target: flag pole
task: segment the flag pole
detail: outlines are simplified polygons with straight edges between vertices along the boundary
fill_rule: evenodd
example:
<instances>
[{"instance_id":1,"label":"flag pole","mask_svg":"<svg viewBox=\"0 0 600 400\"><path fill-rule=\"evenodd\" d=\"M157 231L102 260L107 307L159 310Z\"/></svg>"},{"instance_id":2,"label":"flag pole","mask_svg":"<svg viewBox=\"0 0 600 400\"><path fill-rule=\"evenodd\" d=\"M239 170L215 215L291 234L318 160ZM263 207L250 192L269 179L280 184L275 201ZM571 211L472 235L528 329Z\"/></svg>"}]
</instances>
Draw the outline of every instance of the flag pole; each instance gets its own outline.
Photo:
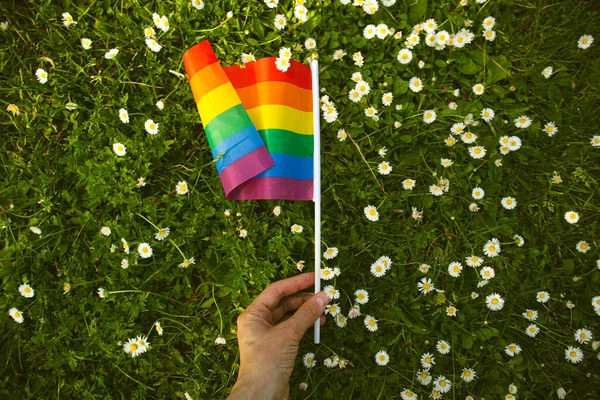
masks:
<instances>
[{"instance_id":1,"label":"flag pole","mask_svg":"<svg viewBox=\"0 0 600 400\"><path fill-rule=\"evenodd\" d=\"M313 59L310 64L312 75L313 116L314 144L314 152L313 156L314 168L314 177L313 198L315 210L315 223L314 227L315 237L315 293L320 292L320 275L321 253L320 249L321 237L321 174L320 127L319 78L318 60ZM315 321L314 328L314 344L320 344L320 318Z\"/></svg>"}]
</instances>

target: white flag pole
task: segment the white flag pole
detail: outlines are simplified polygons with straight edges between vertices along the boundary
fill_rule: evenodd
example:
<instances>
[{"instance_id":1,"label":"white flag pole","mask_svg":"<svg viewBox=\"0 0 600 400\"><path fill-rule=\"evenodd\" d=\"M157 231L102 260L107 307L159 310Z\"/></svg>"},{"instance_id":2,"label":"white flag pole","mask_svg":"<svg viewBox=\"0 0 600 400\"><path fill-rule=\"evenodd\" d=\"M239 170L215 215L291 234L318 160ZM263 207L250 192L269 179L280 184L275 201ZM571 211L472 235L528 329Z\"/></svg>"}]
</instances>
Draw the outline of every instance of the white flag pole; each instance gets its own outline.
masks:
<instances>
[{"instance_id":1,"label":"white flag pole","mask_svg":"<svg viewBox=\"0 0 600 400\"><path fill-rule=\"evenodd\" d=\"M321 292L320 275L321 253L320 249L321 235L321 174L320 129L319 75L318 60L312 60L310 65L312 74L313 115L314 141L314 152L313 156L314 164L314 177L313 198L315 210L315 223L314 227L315 237L315 293ZM316 319L314 326L314 344L320 344L320 319Z\"/></svg>"}]
</instances>

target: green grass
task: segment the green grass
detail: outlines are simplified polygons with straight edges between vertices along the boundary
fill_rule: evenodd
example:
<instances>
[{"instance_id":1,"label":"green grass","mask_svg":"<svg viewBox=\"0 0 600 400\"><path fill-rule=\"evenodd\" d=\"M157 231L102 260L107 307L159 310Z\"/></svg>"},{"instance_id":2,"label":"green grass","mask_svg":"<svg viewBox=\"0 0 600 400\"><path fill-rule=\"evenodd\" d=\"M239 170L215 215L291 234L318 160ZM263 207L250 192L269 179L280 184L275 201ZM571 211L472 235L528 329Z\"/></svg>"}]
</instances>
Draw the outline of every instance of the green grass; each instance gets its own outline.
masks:
<instances>
[{"instance_id":1,"label":"green grass","mask_svg":"<svg viewBox=\"0 0 600 400\"><path fill-rule=\"evenodd\" d=\"M342 269L334 285L343 293L338 301L346 314L352 305L355 289L368 289L371 300L360 310L379 319L379 331L367 332L360 317L341 330L331 319L322 330L322 345L314 345L309 334L303 343L291 382L291 398L396 399L405 387L428 399L432 386L421 386L416 378L423 352L435 353L434 377L445 375L454 385L445 398L504 398L511 383L518 385L518 398L555 398L558 387L565 387L570 399L598 398L598 352L573 340L576 329L588 328L600 339L600 318L591 306L591 298L599 295L600 149L591 146L590 137L600 134L598 118L600 70L597 42L585 51L576 47L580 35L590 34L600 41L598 6L595 1L495 0L459 8L456 0L413 0L382 7L372 16L338 1L308 0L309 21L297 24L291 0L281 0L276 11L259 2L209 1L203 11L194 10L188 1L29 1L1 2L0 21L9 21L9 30L0 31L0 98L2 108L16 103L20 116L0 111L0 224L1 328L0 339L0 395L4 398L126 399L181 398L186 391L195 399L225 398L235 381L239 360L235 336L237 316L269 282L297 274L296 262L303 259L311 270L313 227L312 203L274 201L226 202L188 82L168 70L185 73L181 58L187 47L209 38L223 67L239 63L241 53L252 53L258 58L277 55L279 49L316 38L321 70L321 86L336 106L340 117L333 123L322 122L323 159L323 245L339 247L340 255L324 265ZM362 38L363 26L383 22L408 36L413 26L432 17L451 34L471 18L476 39L463 49L436 51L422 43L413 49L413 61L405 67L395 59L405 40ZM471 112L480 124L471 128L488 154L479 160L469 157L468 144L444 145L452 124L462 121ZM483 255L482 246L493 237L503 244L499 257L485 259L497 275L486 287L476 288L480 276L463 262L471 254ZM144 43L143 29L151 25L154 11L169 18L171 28L166 34L155 28L162 51L153 54ZM360 70L372 91L358 105L348 100L352 74ZM151 349L135 359L124 353L120 344L137 335L149 335ZM422 262L432 266L427 275L443 293L420 295L417 290ZM523 333L529 322L520 315L528 307L539 311L540 334L533 339ZM393 258L392 270L378 279L369 274L370 264L382 254ZM519 135L523 148L504 156L499 153L498 137ZM497 39L489 43L480 36L482 19L495 16ZM386 176L377 174L378 150L386 145L393 172ZM484 298L495 291L507 301L500 312L486 309ZM564 359L566 346L580 346L586 357L575 366ZM478 185L486 191L478 213L470 212L471 190ZM321 361L334 354L350 362L346 369L326 369ZM449 192L437 198L427 190L441 177L450 180ZM121 269L121 236L131 245L130 268ZM155 255L136 261L137 244L150 242ZM300 358L308 351L316 353L318 367L306 371ZM367 204L377 205L381 219L370 223L362 213ZM516 129L512 120L525 113L534 121L529 129ZM381 105L381 95L390 90L402 110ZM288 25L282 32L272 27L275 14L287 13ZM143 129L148 117L160 124L160 134L151 137ZM419 76L426 88L418 94L408 90L408 79ZM524 351L512 359L503 352L506 344L517 342ZM390 364L380 368L373 357L382 348L390 354ZM449 276L447 265L460 260L465 267L459 278ZM17 288L26 281L36 290L34 298L22 298ZM152 224L172 229L168 239L158 242ZM443 356L434 349L437 340L449 341L453 352ZM7 313L13 306L24 312L25 322L17 325ZM517 198L518 208L508 211L499 204L505 195ZM464 367L474 368L478 377L469 384L459 377ZM578 211L582 219L575 226L564 222L565 211ZM555 121L559 132L550 138L541 130L546 122ZM67 28L61 24L61 14L68 11L79 24ZM421 117L426 109L436 109L437 120L428 126ZM537 291L548 290L552 299L545 306L535 301ZM478 115L484 106L497 113L490 125ZM379 109L379 122L366 118L363 110L371 105ZM186 179L190 189L185 197L175 194L176 183ZM127 156L118 158L111 150L116 141L127 146ZM50 73L48 83L41 85L34 77L38 67ZM360 50L366 60L362 69L353 65L352 54ZM130 124L122 124L117 115L122 106L129 110ZM176 268L183 260L181 252L197 262L188 269ZM477 98L470 89L476 82L485 84L485 94ZM348 53L342 61L332 61L332 53L341 47ZM104 53L115 46L120 51L115 60L104 59ZM583 239L592 249L583 255L574 248ZM403 190L402 180L417 179L414 191ZM79 41L85 36L93 41L92 48L84 52ZM343 127L352 137L341 143L335 135ZM411 219L412 206L424 213L421 223ZM445 316L449 303L459 308L457 318ZM303 225L304 233L293 236L289 227L295 223ZM555 69L549 80L540 74L547 65ZM294 52L294 60L305 61L310 52ZM553 170L561 175L563 183L551 185ZM160 320L165 335L158 336L152 324ZM514 245L513 234L524 236L524 247ZM444 170L439 159L450 158L455 164ZM214 345L218 334L227 338L224 346ZM300 381L309 383L307 393L296 389ZM272 216L274 205L282 205L281 217ZM109 238L99 233L104 225L113 230ZM96 293L100 286L110 293L103 300ZM73 112L64 108L69 100L79 105ZM139 176L146 177L147 186L136 187ZM30 226L42 228L41 237L29 231ZM238 237L241 228L249 230L246 240ZM154 104L160 99L166 103L162 112ZM571 311L564 305L568 299L577 306Z\"/></svg>"}]
</instances>

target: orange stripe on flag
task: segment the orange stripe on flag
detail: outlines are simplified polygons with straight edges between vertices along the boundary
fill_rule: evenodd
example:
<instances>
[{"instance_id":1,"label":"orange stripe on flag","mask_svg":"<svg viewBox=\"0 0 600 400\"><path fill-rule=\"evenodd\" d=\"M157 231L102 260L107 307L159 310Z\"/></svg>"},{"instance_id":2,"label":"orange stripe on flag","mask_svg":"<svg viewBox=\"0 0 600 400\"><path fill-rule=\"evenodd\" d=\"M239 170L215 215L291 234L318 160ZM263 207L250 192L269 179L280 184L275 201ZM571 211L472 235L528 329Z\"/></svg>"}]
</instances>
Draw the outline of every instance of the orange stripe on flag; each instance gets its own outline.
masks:
<instances>
[{"instance_id":1,"label":"orange stripe on flag","mask_svg":"<svg viewBox=\"0 0 600 400\"><path fill-rule=\"evenodd\" d=\"M271 81L258 83L254 85L236 89L242 103L247 110L263 105L271 104L282 105L294 108L300 111L312 112L312 95L310 90L303 89L290 83L284 82Z\"/></svg>"},{"instance_id":2,"label":"orange stripe on flag","mask_svg":"<svg viewBox=\"0 0 600 400\"><path fill-rule=\"evenodd\" d=\"M201 100L201 98L211 91L226 83L230 83L228 77L218 63L209 65L199 71L190 79L190 83L196 103Z\"/></svg>"}]
</instances>

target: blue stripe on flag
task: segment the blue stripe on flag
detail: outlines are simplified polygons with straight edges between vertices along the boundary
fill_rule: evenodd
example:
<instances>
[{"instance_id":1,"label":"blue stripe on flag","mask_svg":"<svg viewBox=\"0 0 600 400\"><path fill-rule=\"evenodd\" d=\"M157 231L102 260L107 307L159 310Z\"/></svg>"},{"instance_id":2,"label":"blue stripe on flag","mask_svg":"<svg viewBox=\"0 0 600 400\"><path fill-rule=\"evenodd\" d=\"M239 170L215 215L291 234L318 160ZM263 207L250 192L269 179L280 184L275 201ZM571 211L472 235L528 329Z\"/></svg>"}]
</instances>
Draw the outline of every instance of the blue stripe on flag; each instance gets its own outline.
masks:
<instances>
[{"instance_id":1,"label":"blue stripe on flag","mask_svg":"<svg viewBox=\"0 0 600 400\"><path fill-rule=\"evenodd\" d=\"M293 156L285 154L270 154L275 163L275 165L255 177L257 178L273 177L297 179L302 180L311 180L314 178L313 167L313 157L306 158Z\"/></svg>"},{"instance_id":2,"label":"blue stripe on flag","mask_svg":"<svg viewBox=\"0 0 600 400\"><path fill-rule=\"evenodd\" d=\"M213 158L218 157L224 150L225 153L216 163L217 170L219 174L228 166L232 163L262 146L264 146L264 142L254 126L252 125L236 133L219 143L212 152Z\"/></svg>"}]
</instances>

